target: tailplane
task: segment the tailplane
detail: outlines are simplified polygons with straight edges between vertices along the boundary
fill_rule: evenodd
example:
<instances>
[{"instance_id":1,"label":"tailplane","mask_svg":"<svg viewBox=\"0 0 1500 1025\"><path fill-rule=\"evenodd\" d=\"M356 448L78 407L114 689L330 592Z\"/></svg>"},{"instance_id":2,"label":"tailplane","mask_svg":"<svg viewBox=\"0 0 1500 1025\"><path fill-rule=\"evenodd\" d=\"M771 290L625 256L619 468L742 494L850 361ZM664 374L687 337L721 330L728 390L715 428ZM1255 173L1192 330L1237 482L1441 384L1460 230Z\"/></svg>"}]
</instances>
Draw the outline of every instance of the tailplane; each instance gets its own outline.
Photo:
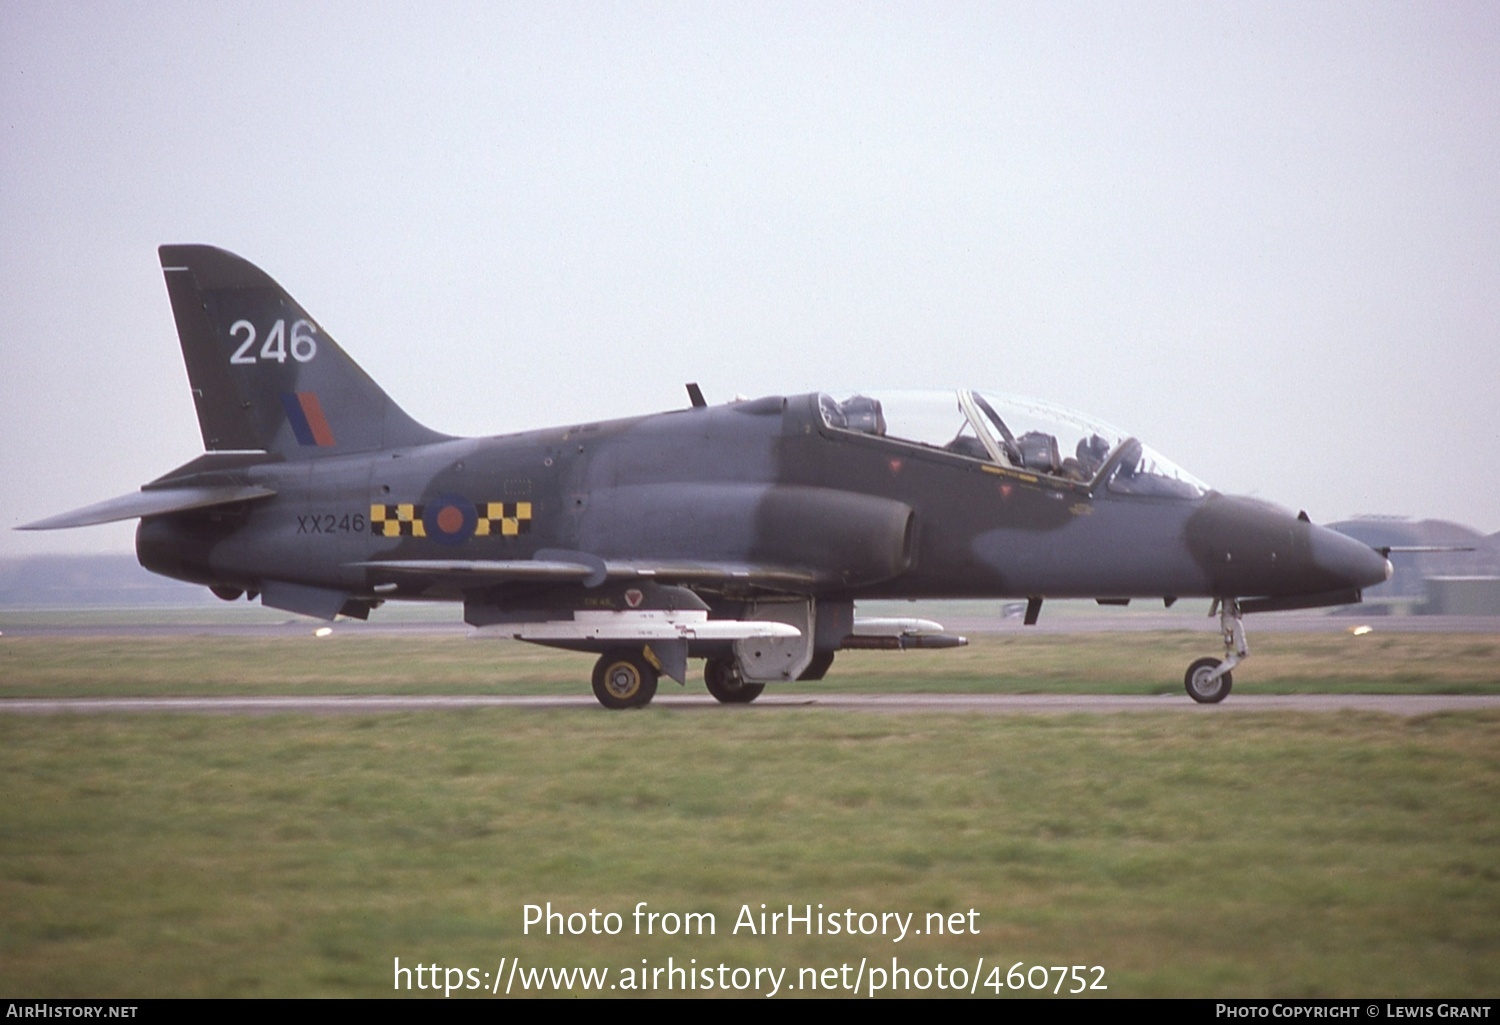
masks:
<instances>
[{"instance_id":1,"label":"tailplane","mask_svg":"<svg viewBox=\"0 0 1500 1025\"><path fill-rule=\"evenodd\" d=\"M290 460L418 445L446 439L409 417L270 276L234 254L205 245L164 245L159 251L206 451L263 450Z\"/></svg>"}]
</instances>

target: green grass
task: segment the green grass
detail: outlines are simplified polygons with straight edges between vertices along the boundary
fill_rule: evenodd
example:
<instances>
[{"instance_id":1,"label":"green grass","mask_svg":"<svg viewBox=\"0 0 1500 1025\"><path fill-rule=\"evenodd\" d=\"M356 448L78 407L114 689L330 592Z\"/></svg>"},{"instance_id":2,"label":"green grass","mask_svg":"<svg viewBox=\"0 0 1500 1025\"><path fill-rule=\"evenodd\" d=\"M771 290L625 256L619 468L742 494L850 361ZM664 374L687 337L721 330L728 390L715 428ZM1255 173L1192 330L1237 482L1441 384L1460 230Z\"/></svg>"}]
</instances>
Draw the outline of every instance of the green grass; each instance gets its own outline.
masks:
<instances>
[{"instance_id":1,"label":"green grass","mask_svg":"<svg viewBox=\"0 0 1500 1025\"><path fill-rule=\"evenodd\" d=\"M1229 717L900 717L789 710L772 716L712 716L656 708L640 713L488 711L348 717L4 717L0 728L0 991L21 995L382 995L391 992L393 960L491 969L505 955L539 966L683 963L819 968L899 956L904 965L1099 964L1113 996L1493 996L1500 976L1500 716L1248 715ZM822 903L834 910L978 913L979 935L907 939L729 935L740 906ZM713 911L719 934L696 938L522 936L522 905L548 902L565 911Z\"/></svg>"},{"instance_id":2,"label":"green grass","mask_svg":"<svg viewBox=\"0 0 1500 1025\"><path fill-rule=\"evenodd\" d=\"M473 640L460 635L364 636L357 627L338 627L333 636L226 637L209 635L172 637L0 637L0 697L137 696L220 694L587 694L593 656L552 651L509 641ZM1217 633L1178 632L976 637L968 648L933 652L844 652L823 682L775 686L780 693L879 691L1138 694L1181 693L1183 671L1192 659L1218 651ZM1235 693L1361 692L1366 693L1500 693L1500 636L1481 634L1283 634L1254 639L1251 659L1235 673ZM676 692L674 683L663 681L663 693ZM701 693L696 667L691 688Z\"/></svg>"},{"instance_id":3,"label":"green grass","mask_svg":"<svg viewBox=\"0 0 1500 1025\"><path fill-rule=\"evenodd\" d=\"M1368 714L1037 716L872 715L824 710L711 715L659 706L626 715L591 709L324 716L0 716L0 992L20 996L389 995L394 961L492 970L503 956L534 967L712 965L801 969L859 965L949 966L1103 965L1110 996L1494 996L1500 973L1500 714L1478 713L1405 718ZM0 690L5 696L308 693L585 693L590 657L452 637L351 637L0 638ZM960 652L842 655L829 681L805 689L1177 692L1183 665L1213 648L1214 634L987 638ZM1266 635L1235 690L1495 691L1496 638L1381 635ZM730 935L738 909L824 903L826 911L978 912L979 935L909 938ZM559 910L626 914L626 936L522 935L522 905L550 901ZM628 912L641 900L652 910L716 914L714 937L630 936Z\"/></svg>"}]
</instances>

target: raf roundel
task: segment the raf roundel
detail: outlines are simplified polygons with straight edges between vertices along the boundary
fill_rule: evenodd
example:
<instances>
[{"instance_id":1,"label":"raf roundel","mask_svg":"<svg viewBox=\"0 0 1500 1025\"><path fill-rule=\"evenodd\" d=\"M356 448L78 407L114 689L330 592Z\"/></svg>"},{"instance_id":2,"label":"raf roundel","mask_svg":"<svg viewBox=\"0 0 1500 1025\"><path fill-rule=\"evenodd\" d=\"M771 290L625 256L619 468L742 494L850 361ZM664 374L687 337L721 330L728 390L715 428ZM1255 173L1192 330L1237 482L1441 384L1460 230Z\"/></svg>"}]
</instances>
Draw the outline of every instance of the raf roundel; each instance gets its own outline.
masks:
<instances>
[{"instance_id":1,"label":"raf roundel","mask_svg":"<svg viewBox=\"0 0 1500 1025\"><path fill-rule=\"evenodd\" d=\"M458 545L472 537L475 531L477 516L475 506L462 496L447 495L425 504L423 520L427 537L441 544Z\"/></svg>"}]
</instances>

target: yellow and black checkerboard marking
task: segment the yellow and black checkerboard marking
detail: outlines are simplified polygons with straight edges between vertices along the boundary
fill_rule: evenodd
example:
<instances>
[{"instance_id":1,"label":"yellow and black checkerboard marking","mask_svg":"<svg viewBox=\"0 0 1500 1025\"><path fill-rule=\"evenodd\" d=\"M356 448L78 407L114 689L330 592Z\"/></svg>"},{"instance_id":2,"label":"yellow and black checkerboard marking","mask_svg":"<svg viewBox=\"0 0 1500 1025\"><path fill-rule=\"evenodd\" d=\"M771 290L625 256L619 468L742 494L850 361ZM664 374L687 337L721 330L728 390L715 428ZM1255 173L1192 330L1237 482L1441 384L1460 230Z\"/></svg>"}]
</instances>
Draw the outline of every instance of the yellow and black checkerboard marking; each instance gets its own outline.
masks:
<instances>
[{"instance_id":1,"label":"yellow and black checkerboard marking","mask_svg":"<svg viewBox=\"0 0 1500 1025\"><path fill-rule=\"evenodd\" d=\"M532 502L490 502L480 505L475 532L475 536L514 536L530 532L532 517Z\"/></svg>"},{"instance_id":2,"label":"yellow and black checkerboard marking","mask_svg":"<svg viewBox=\"0 0 1500 1025\"><path fill-rule=\"evenodd\" d=\"M409 503L399 504L371 504L370 511L372 533L378 536L391 537L426 537L422 506Z\"/></svg>"},{"instance_id":3,"label":"yellow and black checkerboard marking","mask_svg":"<svg viewBox=\"0 0 1500 1025\"><path fill-rule=\"evenodd\" d=\"M478 505L474 536L498 536L509 537L530 533L532 520L532 502L489 502ZM418 504L402 503L398 504L371 504L370 512L372 534L385 537L427 537L424 519L425 506Z\"/></svg>"}]
</instances>

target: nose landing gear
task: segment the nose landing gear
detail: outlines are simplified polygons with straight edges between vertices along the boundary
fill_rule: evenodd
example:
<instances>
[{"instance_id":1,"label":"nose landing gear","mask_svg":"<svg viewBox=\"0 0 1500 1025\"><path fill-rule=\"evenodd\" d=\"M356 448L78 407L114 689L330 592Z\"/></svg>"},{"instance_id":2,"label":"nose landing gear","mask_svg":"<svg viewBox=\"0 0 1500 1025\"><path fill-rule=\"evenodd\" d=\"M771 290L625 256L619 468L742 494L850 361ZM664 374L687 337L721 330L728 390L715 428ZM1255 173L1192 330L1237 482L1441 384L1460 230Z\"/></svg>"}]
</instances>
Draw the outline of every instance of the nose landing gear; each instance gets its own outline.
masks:
<instances>
[{"instance_id":1,"label":"nose landing gear","mask_svg":"<svg viewBox=\"0 0 1500 1025\"><path fill-rule=\"evenodd\" d=\"M1226 656L1221 660L1210 657L1199 659L1190 665L1185 676L1185 685L1188 695L1200 703L1218 703L1228 696L1232 687L1231 670L1248 657L1248 646L1243 626L1241 609L1236 598L1215 599L1210 615L1218 611Z\"/></svg>"}]
</instances>

